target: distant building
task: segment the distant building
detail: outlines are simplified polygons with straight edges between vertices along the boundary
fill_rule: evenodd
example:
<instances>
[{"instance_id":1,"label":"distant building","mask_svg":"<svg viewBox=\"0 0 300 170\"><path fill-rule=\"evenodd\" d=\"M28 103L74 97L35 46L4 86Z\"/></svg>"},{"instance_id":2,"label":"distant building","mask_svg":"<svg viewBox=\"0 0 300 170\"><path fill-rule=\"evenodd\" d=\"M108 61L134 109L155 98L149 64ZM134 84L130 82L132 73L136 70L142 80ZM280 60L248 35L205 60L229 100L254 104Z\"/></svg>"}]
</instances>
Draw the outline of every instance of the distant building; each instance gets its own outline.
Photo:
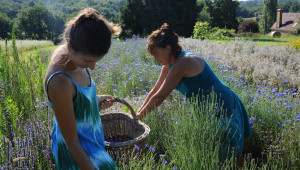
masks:
<instances>
[{"instance_id":1,"label":"distant building","mask_svg":"<svg viewBox=\"0 0 300 170\"><path fill-rule=\"evenodd\" d=\"M298 23L300 19L300 13L282 13L282 11L281 9L277 9L277 16L276 21L270 29L273 31L277 31L281 33L288 33L296 30L297 26L299 26L299 23Z\"/></svg>"}]
</instances>

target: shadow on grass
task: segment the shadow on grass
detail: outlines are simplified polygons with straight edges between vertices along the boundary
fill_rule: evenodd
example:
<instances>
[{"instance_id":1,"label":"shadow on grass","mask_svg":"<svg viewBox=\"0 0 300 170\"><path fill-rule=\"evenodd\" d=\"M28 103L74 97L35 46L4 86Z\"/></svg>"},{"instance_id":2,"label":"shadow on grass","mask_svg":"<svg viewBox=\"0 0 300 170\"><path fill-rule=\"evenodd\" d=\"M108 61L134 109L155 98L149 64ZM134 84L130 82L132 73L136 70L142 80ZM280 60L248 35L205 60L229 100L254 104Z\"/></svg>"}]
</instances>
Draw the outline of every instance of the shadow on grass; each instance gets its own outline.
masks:
<instances>
[{"instance_id":1,"label":"shadow on grass","mask_svg":"<svg viewBox=\"0 0 300 170\"><path fill-rule=\"evenodd\" d=\"M246 39L244 40L249 40L263 42L277 42L286 43L290 41L286 40L282 40L270 39L266 39L255 38L251 39Z\"/></svg>"}]
</instances>

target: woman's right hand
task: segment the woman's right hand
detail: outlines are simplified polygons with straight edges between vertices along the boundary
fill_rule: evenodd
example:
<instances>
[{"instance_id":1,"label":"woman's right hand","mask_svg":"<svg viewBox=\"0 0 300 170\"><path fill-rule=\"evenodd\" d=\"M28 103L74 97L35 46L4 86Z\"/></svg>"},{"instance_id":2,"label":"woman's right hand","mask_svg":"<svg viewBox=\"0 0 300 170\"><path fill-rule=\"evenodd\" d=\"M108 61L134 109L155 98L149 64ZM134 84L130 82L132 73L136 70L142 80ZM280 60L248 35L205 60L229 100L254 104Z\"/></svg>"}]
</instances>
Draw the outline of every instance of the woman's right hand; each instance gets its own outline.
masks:
<instances>
[{"instance_id":1,"label":"woman's right hand","mask_svg":"<svg viewBox=\"0 0 300 170\"><path fill-rule=\"evenodd\" d=\"M112 96L108 95L97 95L97 101L99 108L99 109L104 110L110 108L113 104L112 100L114 99Z\"/></svg>"}]
</instances>

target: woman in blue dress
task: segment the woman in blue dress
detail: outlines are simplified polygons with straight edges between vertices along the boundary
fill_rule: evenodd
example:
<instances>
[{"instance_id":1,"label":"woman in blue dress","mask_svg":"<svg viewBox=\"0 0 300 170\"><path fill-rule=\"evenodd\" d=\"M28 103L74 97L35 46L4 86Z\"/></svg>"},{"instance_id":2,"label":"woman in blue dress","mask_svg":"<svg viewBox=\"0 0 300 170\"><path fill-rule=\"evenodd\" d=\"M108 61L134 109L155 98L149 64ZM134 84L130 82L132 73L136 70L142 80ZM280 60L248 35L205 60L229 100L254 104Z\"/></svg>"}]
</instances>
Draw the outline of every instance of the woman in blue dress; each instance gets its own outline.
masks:
<instances>
[{"instance_id":1,"label":"woman in blue dress","mask_svg":"<svg viewBox=\"0 0 300 170\"><path fill-rule=\"evenodd\" d=\"M54 119L52 137L52 151L57 169L67 170L70 169L80 169L84 170L99 169L116 169L117 167L114 161L105 149L104 136L99 111L98 104L101 103L101 109L109 108L112 104L109 100L114 98L108 95L97 96L95 85L90 75L88 68L93 70L97 61L104 57L110 48L112 35L116 35L120 33L121 29L119 26L109 22L94 9L88 8L79 12L79 14L68 22L63 35L64 41L54 52L46 74L45 81L46 90L51 108L53 109L55 114Z\"/></svg>"},{"instance_id":2,"label":"woman in blue dress","mask_svg":"<svg viewBox=\"0 0 300 170\"><path fill-rule=\"evenodd\" d=\"M155 85L149 93L142 105L139 109L137 114L139 118L143 117L149 112L160 105L175 88L188 98L198 95L200 102L203 96L208 96L213 92L217 96L217 100L221 101L220 105L225 113L221 115L226 117L224 120L230 120L229 125L225 132L230 138L230 148L236 148L234 154L238 159L238 163L241 167L243 164L243 158L242 153L245 137L251 136L251 129L250 127L247 113L242 102L237 95L218 78L205 60L189 52L182 51L182 47L178 44L178 35L172 31L166 22L161 28L155 31L148 37L147 48L150 53L163 65L161 71L160 75ZM226 157L231 156L231 153L223 153L224 150L228 150L227 148L223 148L223 151L221 148L219 155L221 159L225 159Z\"/></svg>"}]
</instances>

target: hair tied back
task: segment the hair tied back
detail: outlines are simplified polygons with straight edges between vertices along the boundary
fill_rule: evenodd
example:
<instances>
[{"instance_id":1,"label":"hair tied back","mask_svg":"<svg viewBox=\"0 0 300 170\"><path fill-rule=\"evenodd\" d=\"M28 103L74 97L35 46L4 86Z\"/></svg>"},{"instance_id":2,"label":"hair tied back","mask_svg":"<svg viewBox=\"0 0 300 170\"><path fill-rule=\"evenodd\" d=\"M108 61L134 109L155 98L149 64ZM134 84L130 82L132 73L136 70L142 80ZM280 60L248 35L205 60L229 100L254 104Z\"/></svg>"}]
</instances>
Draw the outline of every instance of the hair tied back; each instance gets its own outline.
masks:
<instances>
[{"instance_id":1,"label":"hair tied back","mask_svg":"<svg viewBox=\"0 0 300 170\"><path fill-rule=\"evenodd\" d=\"M170 33L174 32L173 31L167 23L164 23L161 27L161 29L160 27L161 32Z\"/></svg>"}]
</instances>

